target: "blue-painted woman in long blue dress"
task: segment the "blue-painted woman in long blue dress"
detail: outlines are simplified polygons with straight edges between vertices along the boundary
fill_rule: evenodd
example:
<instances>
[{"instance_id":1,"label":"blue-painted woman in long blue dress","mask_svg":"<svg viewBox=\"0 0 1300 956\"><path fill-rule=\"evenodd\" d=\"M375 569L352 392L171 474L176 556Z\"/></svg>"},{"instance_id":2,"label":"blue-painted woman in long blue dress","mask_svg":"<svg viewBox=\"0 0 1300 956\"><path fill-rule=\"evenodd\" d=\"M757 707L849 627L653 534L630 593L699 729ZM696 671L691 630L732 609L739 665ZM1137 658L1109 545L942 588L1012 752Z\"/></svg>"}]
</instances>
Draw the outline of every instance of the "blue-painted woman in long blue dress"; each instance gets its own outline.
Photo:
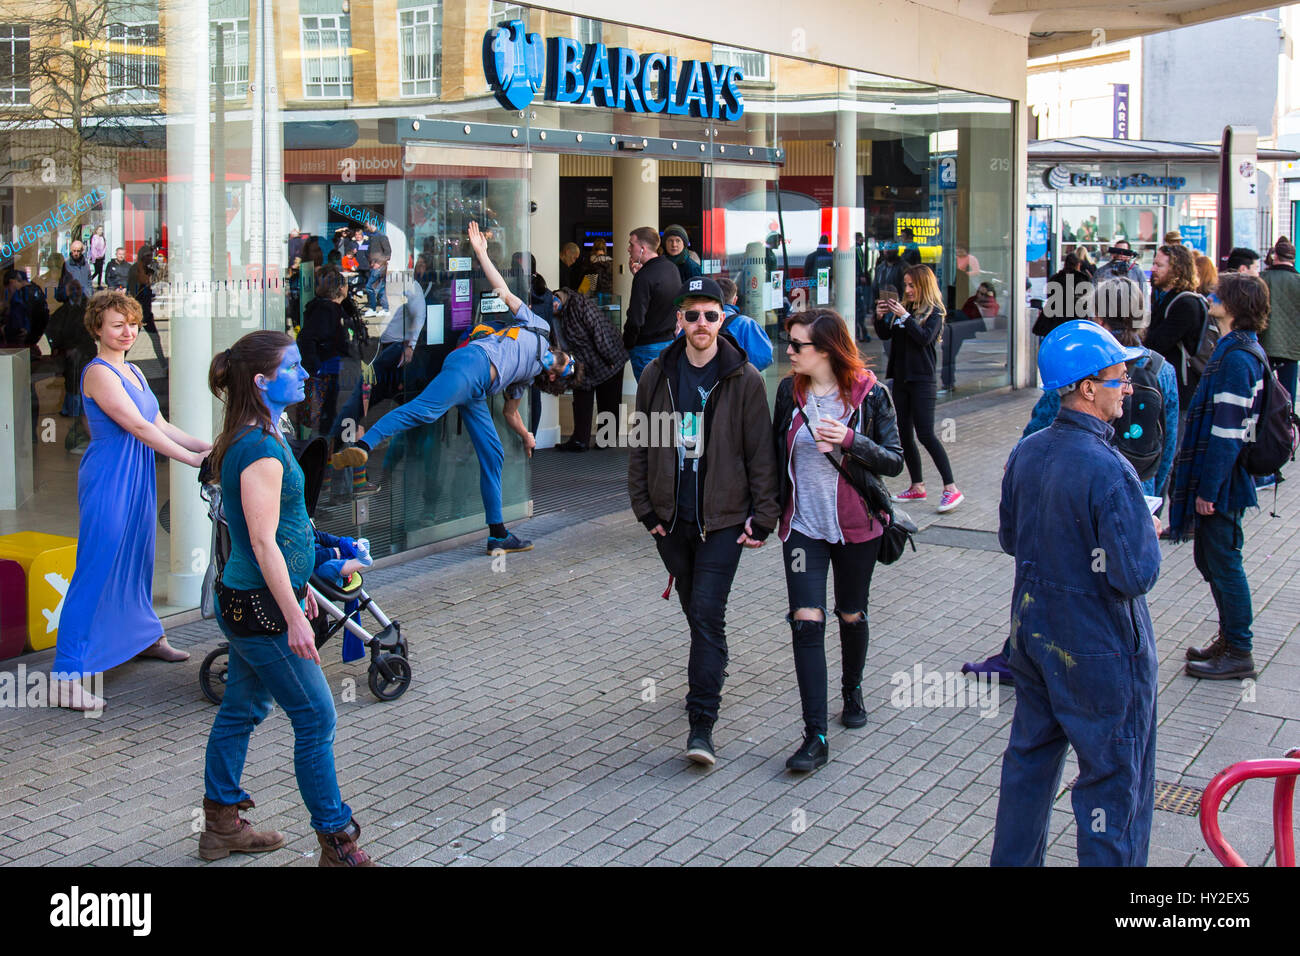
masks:
<instances>
[{"instance_id":1,"label":"blue-painted woman in long blue dress","mask_svg":"<svg viewBox=\"0 0 1300 956\"><path fill-rule=\"evenodd\" d=\"M99 710L104 703L78 683L84 675L100 673L139 655L176 663L190 656L169 646L153 607L152 586L155 558L156 474L155 451L197 468L212 447L167 422L142 372L125 359L141 328L140 304L120 291L102 291L91 298L85 319L98 344L98 355L83 370L81 386L91 439L80 464L78 475L79 532L75 572L65 596L52 675L58 705L80 710Z\"/></svg>"}]
</instances>

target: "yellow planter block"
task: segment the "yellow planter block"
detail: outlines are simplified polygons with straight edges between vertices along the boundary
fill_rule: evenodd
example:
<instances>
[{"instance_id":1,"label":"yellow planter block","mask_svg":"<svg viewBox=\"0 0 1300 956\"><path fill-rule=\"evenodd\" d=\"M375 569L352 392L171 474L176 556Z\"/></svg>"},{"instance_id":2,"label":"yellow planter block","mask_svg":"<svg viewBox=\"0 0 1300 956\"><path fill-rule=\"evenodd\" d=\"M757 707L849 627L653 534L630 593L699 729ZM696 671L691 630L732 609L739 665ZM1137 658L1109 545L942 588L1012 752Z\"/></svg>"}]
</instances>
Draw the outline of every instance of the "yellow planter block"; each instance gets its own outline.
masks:
<instances>
[{"instance_id":1,"label":"yellow planter block","mask_svg":"<svg viewBox=\"0 0 1300 956\"><path fill-rule=\"evenodd\" d=\"M77 547L71 546L51 549L43 552L34 559L28 578L28 646L34 651L56 646L58 627L64 604L64 599L75 568Z\"/></svg>"},{"instance_id":2,"label":"yellow planter block","mask_svg":"<svg viewBox=\"0 0 1300 956\"><path fill-rule=\"evenodd\" d=\"M75 569L77 539L37 532L21 532L0 537L0 557L16 561L23 567L27 582L27 610L28 650L35 651L55 646L64 597Z\"/></svg>"}]
</instances>

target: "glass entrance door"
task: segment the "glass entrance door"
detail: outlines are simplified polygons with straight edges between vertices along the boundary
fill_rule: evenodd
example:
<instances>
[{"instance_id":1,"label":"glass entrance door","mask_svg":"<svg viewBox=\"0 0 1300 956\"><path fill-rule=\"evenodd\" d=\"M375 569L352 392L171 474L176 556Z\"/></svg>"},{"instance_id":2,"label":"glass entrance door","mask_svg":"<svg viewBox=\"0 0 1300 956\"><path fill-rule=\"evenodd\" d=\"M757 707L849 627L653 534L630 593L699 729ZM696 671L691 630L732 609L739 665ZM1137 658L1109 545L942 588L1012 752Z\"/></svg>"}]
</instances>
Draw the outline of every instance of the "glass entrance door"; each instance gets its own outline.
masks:
<instances>
[{"instance_id":1,"label":"glass entrance door","mask_svg":"<svg viewBox=\"0 0 1300 956\"><path fill-rule=\"evenodd\" d=\"M363 294L365 341L358 344L356 360L339 377L334 440L358 434L387 413L418 398L439 375L448 356L478 321L507 318L507 307L494 296L468 242L468 224L475 221L488 237L488 254L515 294L529 301L529 155L526 150L473 149L412 142L403 147L402 178L384 183L384 214L390 226L391 258L385 269L372 256L358 256L350 283ZM369 537L374 555L394 553L485 528L480 459L461 410L454 408L434 422L417 424L374 448L365 468L328 474L327 503L317 520L326 530ZM501 498L506 522L530 513L529 475L523 443L502 419L504 399L499 393L488 400L502 451ZM530 402L526 396L520 411L527 422Z\"/></svg>"}]
</instances>

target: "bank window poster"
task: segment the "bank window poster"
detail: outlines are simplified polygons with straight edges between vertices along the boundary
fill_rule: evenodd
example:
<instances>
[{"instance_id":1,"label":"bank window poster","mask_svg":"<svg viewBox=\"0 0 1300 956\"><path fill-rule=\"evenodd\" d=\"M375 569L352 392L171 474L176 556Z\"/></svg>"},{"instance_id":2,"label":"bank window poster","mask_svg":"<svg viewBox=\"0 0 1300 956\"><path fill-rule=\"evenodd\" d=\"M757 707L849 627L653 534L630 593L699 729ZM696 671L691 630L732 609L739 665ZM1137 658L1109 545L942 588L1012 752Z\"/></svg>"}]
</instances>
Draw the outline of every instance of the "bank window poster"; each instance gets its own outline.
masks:
<instances>
[{"instance_id":1,"label":"bank window poster","mask_svg":"<svg viewBox=\"0 0 1300 956\"><path fill-rule=\"evenodd\" d=\"M1184 245L1204 255L1208 255L1209 237L1209 226L1205 224L1183 225L1178 227Z\"/></svg>"},{"instance_id":2,"label":"bank window poster","mask_svg":"<svg viewBox=\"0 0 1300 956\"><path fill-rule=\"evenodd\" d=\"M1046 282L1049 272L1048 260L1051 229L1051 208L1047 206L1029 206L1026 228L1026 274L1029 280L1031 297L1044 297Z\"/></svg>"},{"instance_id":3,"label":"bank window poster","mask_svg":"<svg viewBox=\"0 0 1300 956\"><path fill-rule=\"evenodd\" d=\"M941 236L942 228L942 213L932 212L930 214L912 213L896 213L895 218L895 239L898 243L900 256L907 262L915 263L917 255L921 262L930 266L939 276L943 249Z\"/></svg>"}]
</instances>

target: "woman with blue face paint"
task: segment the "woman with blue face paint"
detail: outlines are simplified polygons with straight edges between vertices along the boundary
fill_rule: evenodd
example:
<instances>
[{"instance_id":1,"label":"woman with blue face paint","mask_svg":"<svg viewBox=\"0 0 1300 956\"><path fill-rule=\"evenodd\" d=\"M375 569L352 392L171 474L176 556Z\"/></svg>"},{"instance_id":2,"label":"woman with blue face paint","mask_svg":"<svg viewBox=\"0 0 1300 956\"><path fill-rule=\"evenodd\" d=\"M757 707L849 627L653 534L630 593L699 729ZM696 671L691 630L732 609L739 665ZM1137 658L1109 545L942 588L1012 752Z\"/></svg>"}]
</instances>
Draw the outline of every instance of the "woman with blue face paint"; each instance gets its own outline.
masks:
<instances>
[{"instance_id":1,"label":"woman with blue face paint","mask_svg":"<svg viewBox=\"0 0 1300 956\"><path fill-rule=\"evenodd\" d=\"M314 535L304 502L304 475L277 426L284 409L303 400L308 377L293 339L281 332L261 331L249 333L211 361L209 387L226 405L224 425L212 452L212 474L219 476L232 549L218 586L218 622L230 645L226 691L207 744L204 806L206 826L200 837L200 857L211 861L234 852L263 852L280 848L285 840L279 832L256 832L238 813L255 805L240 783L251 732L269 714L273 701L283 708L294 728L296 777L321 847L320 866L374 866L355 841L361 832L339 791L333 753L336 714L330 689L321 669L310 619L318 612L307 586L315 562Z\"/></svg>"}]
</instances>

